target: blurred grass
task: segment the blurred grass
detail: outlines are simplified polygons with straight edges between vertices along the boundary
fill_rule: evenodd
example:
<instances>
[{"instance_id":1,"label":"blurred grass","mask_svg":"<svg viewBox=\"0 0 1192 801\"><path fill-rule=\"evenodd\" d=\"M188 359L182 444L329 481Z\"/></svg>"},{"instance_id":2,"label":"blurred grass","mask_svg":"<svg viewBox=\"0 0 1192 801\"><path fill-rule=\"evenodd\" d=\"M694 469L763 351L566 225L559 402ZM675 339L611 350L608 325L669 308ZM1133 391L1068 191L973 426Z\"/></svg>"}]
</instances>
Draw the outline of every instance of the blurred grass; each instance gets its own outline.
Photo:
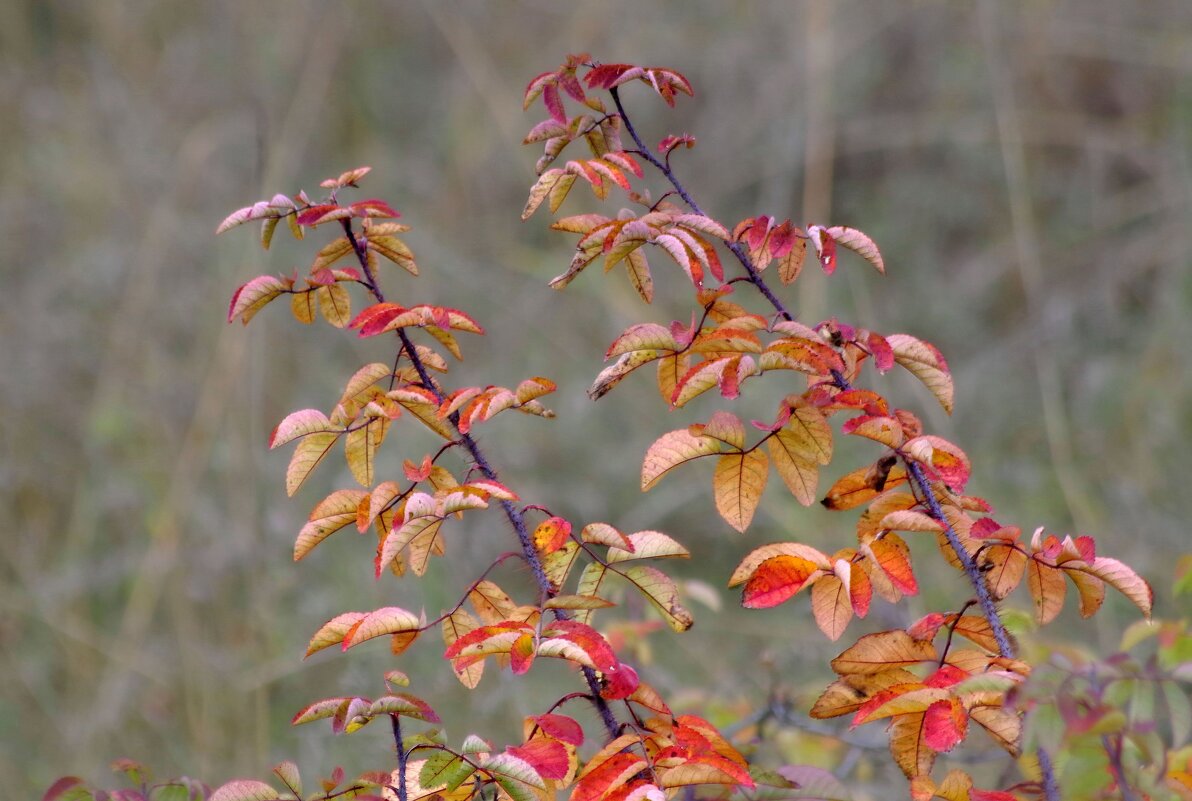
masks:
<instances>
[{"instance_id":1,"label":"blurred grass","mask_svg":"<svg viewBox=\"0 0 1192 801\"><path fill-rule=\"evenodd\" d=\"M343 533L300 566L288 565L291 539L320 490L348 479L332 466L292 503L281 489L286 457L265 451L267 430L290 409L325 405L358 363L387 355L322 327L302 331L281 313L261 315L250 333L222 322L228 294L250 276L302 264L309 249L281 242L266 258L248 233L211 236L227 211L277 191L292 192L361 163L375 166L366 194L390 198L405 215L424 278L385 277L395 299L451 303L474 313L491 334L468 344L458 380L489 384L544 373L560 382L554 423L501 419L482 431L485 447L525 498L573 518L668 530L707 556L681 570L718 586L749 546L794 537L832 550L852 537L852 517L798 508L773 489L746 540L728 533L711 508L699 467L641 496L635 474L642 450L657 434L706 416L710 402L668 415L644 378L593 406L583 394L605 344L632 321L685 316L686 290L675 276L661 276L656 308L642 308L622 281L587 274L560 295L544 287L567 263L571 241L549 233L545 216L517 222L537 154L517 143L537 117L519 110L525 80L583 49L602 60L668 64L688 74L698 92L670 112L640 90L625 95L648 137L691 131L700 145L676 163L705 208L727 223L758 212L860 226L881 244L891 274L883 280L851 262L831 283L808 270L794 302L808 321L830 316L929 338L946 353L958 378L957 415L947 420L910 381L891 390L974 457L974 488L997 505L999 520L1085 533L1144 572L1159 589L1158 615L1183 615L1166 592L1175 555L1189 550L1182 500L1192 419L1192 286L1192 9L1184 2L1047 1L963 6L938 2L426 3L161 3L151 6L21 1L0 7L0 138L0 410L0 499L7 516L0 555L0 788L31 797L64 772L104 779L108 761L126 755L213 781L265 773L273 760L294 756L310 771L386 763L386 738L288 729L289 714L315 696L373 690L386 653L298 660L310 631L337 611L395 603L436 609L506 544L496 523L448 533L450 547L467 555L421 582L372 582L367 546ZM718 615L696 606L698 625L687 636L653 635L652 679L731 719L774 693L812 698L836 649L789 608L745 616L731 610ZM525 684L494 673L470 696L435 668L438 647L426 644L400 659L458 737L472 729L513 737L518 716L541 706ZM1118 603L1095 622L1047 630L1110 649L1133 612ZM963 591L954 577L932 574L930 590L909 609L877 608L875 624L902 621ZM569 213L595 208L582 191L566 203ZM571 687L565 672L545 670L546 686ZM843 448L839 472L867 455ZM755 402L760 417L782 389Z\"/></svg>"}]
</instances>

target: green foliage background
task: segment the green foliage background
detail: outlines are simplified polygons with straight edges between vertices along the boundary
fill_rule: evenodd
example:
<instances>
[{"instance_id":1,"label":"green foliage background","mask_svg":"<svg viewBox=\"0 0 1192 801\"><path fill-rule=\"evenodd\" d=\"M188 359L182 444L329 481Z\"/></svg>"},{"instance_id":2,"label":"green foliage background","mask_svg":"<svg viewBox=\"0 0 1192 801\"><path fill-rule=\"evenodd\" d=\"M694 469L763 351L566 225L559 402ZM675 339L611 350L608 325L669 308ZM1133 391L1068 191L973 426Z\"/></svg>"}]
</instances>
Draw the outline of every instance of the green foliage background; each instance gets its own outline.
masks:
<instances>
[{"instance_id":1,"label":"green foliage background","mask_svg":"<svg viewBox=\"0 0 1192 801\"><path fill-rule=\"evenodd\" d=\"M712 402L668 414L644 377L593 405L584 394L606 344L629 323L685 315L688 287L665 274L654 309L641 306L620 276L586 275L561 295L544 286L569 261L570 239L549 233L545 215L518 222L537 152L518 143L539 115L520 112L523 84L576 50L610 61L667 64L687 73L698 93L671 112L641 89L625 96L651 142L670 132L696 134L699 147L675 158L706 210L728 223L757 212L860 227L880 243L891 274L883 280L853 260L829 283L809 269L793 301L805 321L836 315L884 332L905 331L936 342L954 366L957 415L947 420L911 381L891 391L974 457L974 490L993 501L1003 521L1095 535L1101 550L1128 560L1158 587L1160 616L1178 616L1169 591L1175 557L1188 549L1185 498L1192 392L1192 7L1182 0L987 2L520 2L52 3L19 1L0 6L0 272L0 510L0 784L6 797L32 797L63 772L106 781L106 763L122 755L217 783L233 775L264 775L274 760L296 757L308 772L388 764L386 737L289 730L289 715L314 696L374 691L385 649L298 661L310 632L337 611L394 603L438 609L509 540L498 522L447 533L456 561L419 582L371 581L371 544L344 532L299 566L289 565L290 542L321 489L349 485L346 470L333 464L292 502L281 488L286 455L266 452L267 431L290 409L328 405L357 364L385 357L378 344L296 325L281 308L264 312L248 332L223 322L228 296L247 277L304 264L311 250L287 242L264 255L249 231L213 239L214 225L236 206L371 163L364 195L386 197L404 212L424 278L385 274L391 298L456 304L488 326L490 337L469 341L459 381L502 384L543 373L559 381L555 422L507 418L484 427L484 446L521 494L575 520L665 529L708 557L681 569L720 588L739 556L761 542L797 538L831 550L851 540L853 517L797 508L774 485L746 539L731 533L711 508L708 471L692 467L643 497L635 474L645 447L660 433L706 416ZM813 699L838 648L813 630L805 602L744 616L724 591L725 614L694 605L698 624L688 635L654 634L649 677L727 724L774 694ZM530 685L493 672L470 697L446 673L429 641L400 660L458 737L470 729L511 737L520 715L543 707ZM881 606L864 626L896 625L965 591L938 563L919 579L928 592L908 609ZM1052 627L1044 635L1111 650L1134 613L1118 602L1095 622ZM831 765L841 756L785 734L778 751ZM397 428L385 464L420 455L425 440ZM833 470L859 465L867 449L847 447ZM593 210L596 202L577 189L564 211ZM543 681L571 688L566 672L543 669ZM761 417L783 391L754 402Z\"/></svg>"}]
</instances>

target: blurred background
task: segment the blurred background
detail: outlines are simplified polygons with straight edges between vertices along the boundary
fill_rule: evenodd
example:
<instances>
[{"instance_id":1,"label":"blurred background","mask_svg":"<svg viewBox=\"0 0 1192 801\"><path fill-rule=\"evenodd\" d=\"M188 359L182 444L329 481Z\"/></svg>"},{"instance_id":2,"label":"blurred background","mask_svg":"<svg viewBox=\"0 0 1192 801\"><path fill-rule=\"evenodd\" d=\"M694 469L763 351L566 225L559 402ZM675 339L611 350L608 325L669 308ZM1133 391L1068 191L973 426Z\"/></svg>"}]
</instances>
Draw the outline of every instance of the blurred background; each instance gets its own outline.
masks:
<instances>
[{"instance_id":1,"label":"blurred background","mask_svg":"<svg viewBox=\"0 0 1192 801\"><path fill-rule=\"evenodd\" d=\"M642 496L637 475L643 449L662 432L707 418L718 398L667 414L649 377L634 378L595 405L584 395L608 342L632 322L688 317L689 288L658 261L659 299L644 307L619 274L586 273L562 294L545 286L569 261L573 238L549 232L545 210L524 224L518 218L540 149L519 144L542 111L521 112L523 85L573 52L682 70L697 88L672 111L640 85L624 95L647 141L689 131L699 145L674 157L680 173L706 210L727 224L758 213L862 228L882 246L888 277L849 257L831 281L810 268L788 297L806 322L831 317L932 340L948 357L957 379L956 415L947 419L915 382L889 378L885 388L974 458L973 490L992 501L1002 522L1095 536L1100 552L1125 558L1158 588L1157 616L1179 617L1169 590L1177 556L1189 550L1184 496L1192 413L1192 7L1185 0L981 2L587 2L240 3L226 0L145 4L17 1L0 5L0 272L0 510L0 784L6 797L35 797L62 773L108 782L108 762L126 755L216 784L235 775L265 776L273 762L294 757L309 773L388 766L391 746L383 731L333 738L325 728L290 729L292 712L319 696L379 692L379 671L400 666L442 714L453 742L474 729L502 743L575 681L561 665L538 668L534 685L492 670L470 695L441 667L434 637L396 660L381 646L299 660L310 634L334 613L395 603L436 613L511 539L495 515L447 531L449 554L422 580L371 579L372 541L342 532L297 566L290 562L292 539L321 492L352 483L341 463L327 464L292 501L282 487L288 453L267 451L267 432L291 409L330 406L357 365L390 357L386 344L298 323L271 307L248 330L224 322L229 294L248 277L307 265L311 242L259 249L254 226L215 239L214 226L234 208L369 164L363 197L385 197L402 211L423 277L383 274L391 297L469 310L490 332L468 340L456 382L487 384L544 374L559 382L554 422L508 415L483 427L481 439L508 484L575 521L667 530L704 556L675 572L718 589L692 594L697 626L684 636L658 631L636 653L645 673L680 705L728 726L777 697L806 708L829 679L827 661L841 649L814 630L805 601L744 615L724 583L742 554L767 541L798 539L829 551L852 542L855 514L798 508L775 480L747 537L730 532L709 501L710 469L695 465ZM778 758L846 768L861 797L887 758L793 731L770 733ZM907 622L966 591L927 549L920 549L922 595L897 610L881 603L845 635ZM1114 597L1095 622L1071 619L1030 637L1111 651L1137 612ZM384 471L423 454L430 438L400 425L381 454ZM775 379L740 412L767 417L784 390ZM848 444L824 481L873 457L872 449ZM562 212L611 211L577 188ZM527 580L513 570L498 577L511 590Z\"/></svg>"}]
</instances>

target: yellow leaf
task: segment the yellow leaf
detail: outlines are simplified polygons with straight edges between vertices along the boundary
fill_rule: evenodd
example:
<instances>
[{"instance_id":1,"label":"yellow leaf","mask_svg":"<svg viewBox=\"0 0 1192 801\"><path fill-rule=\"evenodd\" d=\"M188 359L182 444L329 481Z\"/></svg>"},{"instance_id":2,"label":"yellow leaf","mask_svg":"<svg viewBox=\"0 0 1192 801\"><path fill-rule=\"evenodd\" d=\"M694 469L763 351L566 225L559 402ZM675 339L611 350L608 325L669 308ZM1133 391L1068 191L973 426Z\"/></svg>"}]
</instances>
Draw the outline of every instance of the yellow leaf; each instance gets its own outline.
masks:
<instances>
[{"instance_id":1,"label":"yellow leaf","mask_svg":"<svg viewBox=\"0 0 1192 801\"><path fill-rule=\"evenodd\" d=\"M301 440L295 450L286 472L286 485L287 495L292 496L337 442L340 434L331 432L324 432L310 434Z\"/></svg>"},{"instance_id":2,"label":"yellow leaf","mask_svg":"<svg viewBox=\"0 0 1192 801\"><path fill-rule=\"evenodd\" d=\"M332 646L341 644L346 634L368 615L367 613L359 612L346 612L337 616L323 625L311 639L305 654L304 659L319 651Z\"/></svg>"},{"instance_id":3,"label":"yellow leaf","mask_svg":"<svg viewBox=\"0 0 1192 801\"><path fill-rule=\"evenodd\" d=\"M853 611L848 589L837 576L824 576L811 587L811 606L817 625L830 640L835 641L839 639L853 615Z\"/></svg>"},{"instance_id":4,"label":"yellow leaf","mask_svg":"<svg viewBox=\"0 0 1192 801\"><path fill-rule=\"evenodd\" d=\"M937 658L936 649L930 641L914 640L905 630L893 630L865 635L831 662L833 670L842 675L877 673L893 668L900 668L926 661L933 661Z\"/></svg>"},{"instance_id":5,"label":"yellow leaf","mask_svg":"<svg viewBox=\"0 0 1192 801\"><path fill-rule=\"evenodd\" d=\"M318 301L319 310L327 321L337 328L344 328L351 319L351 307L350 298L346 288L338 283L319 287L314 291Z\"/></svg>"},{"instance_id":6,"label":"yellow leaf","mask_svg":"<svg viewBox=\"0 0 1192 801\"><path fill-rule=\"evenodd\" d=\"M804 458L798 435L784 428L766 441L771 460L780 478L797 501L805 506L810 506L816 499L818 480L818 467L815 462Z\"/></svg>"},{"instance_id":7,"label":"yellow leaf","mask_svg":"<svg viewBox=\"0 0 1192 801\"><path fill-rule=\"evenodd\" d=\"M924 713L902 715L894 719L890 726L890 748L892 756L907 778L929 775L937 754L926 743L925 738Z\"/></svg>"},{"instance_id":8,"label":"yellow leaf","mask_svg":"<svg viewBox=\"0 0 1192 801\"><path fill-rule=\"evenodd\" d=\"M345 453L348 466L356 480L364 486L372 486L374 479L374 462L375 452L383 440L391 421L386 417L372 417L362 424L358 423L346 435Z\"/></svg>"},{"instance_id":9,"label":"yellow leaf","mask_svg":"<svg viewBox=\"0 0 1192 801\"><path fill-rule=\"evenodd\" d=\"M665 474L679 465L694 459L719 453L720 445L714 438L692 435L687 429L680 429L665 434L653 443L648 449L643 462L641 484L643 491L648 491Z\"/></svg>"},{"instance_id":10,"label":"yellow leaf","mask_svg":"<svg viewBox=\"0 0 1192 801\"><path fill-rule=\"evenodd\" d=\"M1133 603L1149 618L1153 605L1153 591L1149 584L1128 566L1116 559L1098 556L1084 571L1103 580L1125 595Z\"/></svg>"},{"instance_id":11,"label":"yellow leaf","mask_svg":"<svg viewBox=\"0 0 1192 801\"><path fill-rule=\"evenodd\" d=\"M291 297L291 310L294 317L301 323L306 324L310 324L314 321L317 309L317 305L313 291L297 291Z\"/></svg>"},{"instance_id":12,"label":"yellow leaf","mask_svg":"<svg viewBox=\"0 0 1192 801\"><path fill-rule=\"evenodd\" d=\"M749 452L723 455L718 460L713 479L714 496L717 509L725 521L742 533L749 527L767 482L769 461L764 451L756 449Z\"/></svg>"},{"instance_id":13,"label":"yellow leaf","mask_svg":"<svg viewBox=\"0 0 1192 801\"><path fill-rule=\"evenodd\" d=\"M337 490L320 502L312 511L307 522L300 531L294 546L294 561L300 560L316 546L333 533L356 521L357 506L366 493L358 490Z\"/></svg>"},{"instance_id":14,"label":"yellow leaf","mask_svg":"<svg viewBox=\"0 0 1192 801\"><path fill-rule=\"evenodd\" d=\"M917 377L933 394L947 413L951 415L953 408L953 382L946 361L940 352L931 344L906 334L894 334L886 337L898 363Z\"/></svg>"},{"instance_id":15,"label":"yellow leaf","mask_svg":"<svg viewBox=\"0 0 1192 801\"><path fill-rule=\"evenodd\" d=\"M850 249L872 264L879 273L885 274L884 261L876 245L871 238L857 229L844 226L832 226L825 230L837 243Z\"/></svg>"},{"instance_id":16,"label":"yellow leaf","mask_svg":"<svg viewBox=\"0 0 1192 801\"><path fill-rule=\"evenodd\" d=\"M622 575L642 591L661 613L670 627L677 632L687 631L694 623L692 615L680 602L677 588L674 581L656 568L644 565L633 565L623 570Z\"/></svg>"},{"instance_id":17,"label":"yellow leaf","mask_svg":"<svg viewBox=\"0 0 1192 801\"><path fill-rule=\"evenodd\" d=\"M1031 558L1026 566L1028 586L1034 602L1036 619L1041 624L1046 624L1055 618L1062 609L1066 592L1066 584L1062 571L1035 558Z\"/></svg>"},{"instance_id":18,"label":"yellow leaf","mask_svg":"<svg viewBox=\"0 0 1192 801\"><path fill-rule=\"evenodd\" d=\"M413 613L398 607L385 607L369 613L358 622L344 640L344 651L352 647L372 638L404 632L420 631L423 625L419 617Z\"/></svg>"}]
</instances>

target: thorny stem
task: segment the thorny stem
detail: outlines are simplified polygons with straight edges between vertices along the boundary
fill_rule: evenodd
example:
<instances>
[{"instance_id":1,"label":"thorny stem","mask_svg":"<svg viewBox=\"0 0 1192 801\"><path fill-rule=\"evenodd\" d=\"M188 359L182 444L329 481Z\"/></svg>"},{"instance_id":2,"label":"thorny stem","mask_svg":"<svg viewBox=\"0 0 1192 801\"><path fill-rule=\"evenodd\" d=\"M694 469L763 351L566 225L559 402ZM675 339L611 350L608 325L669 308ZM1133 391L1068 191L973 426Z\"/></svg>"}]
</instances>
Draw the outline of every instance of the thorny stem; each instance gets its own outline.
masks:
<instances>
[{"instance_id":1,"label":"thorny stem","mask_svg":"<svg viewBox=\"0 0 1192 801\"><path fill-rule=\"evenodd\" d=\"M1004 657L1014 657L1014 649L980 569L963 545L954 529L946 517L919 464L912 460L904 458L903 460L914 483L927 504L932 517L943 526L945 536L956 555L976 592L978 603L990 625L1000 653Z\"/></svg>"},{"instance_id":2,"label":"thorny stem","mask_svg":"<svg viewBox=\"0 0 1192 801\"><path fill-rule=\"evenodd\" d=\"M935 519L944 527L944 533L974 588L983 613L988 620L1002 656L1013 657L1014 650L980 570L964 547L955 531L944 515L938 500L917 463L904 458L909 473ZM627 131L638 147L642 156L662 173L695 214L706 215L668 166L653 155L638 134L623 107L617 89L613 88L610 93ZM781 301L774 295L740 243L726 239L725 244L746 270L751 281L782 317L793 321L793 316ZM852 386L839 371L833 371L834 382L843 391Z\"/></svg>"},{"instance_id":3,"label":"thorny stem","mask_svg":"<svg viewBox=\"0 0 1192 801\"><path fill-rule=\"evenodd\" d=\"M406 775L408 754L405 750L401 731L400 716L396 714L390 715L398 765L398 784L397 789L398 801L408 801Z\"/></svg>"},{"instance_id":4,"label":"thorny stem","mask_svg":"<svg viewBox=\"0 0 1192 801\"><path fill-rule=\"evenodd\" d=\"M557 593L547 576L521 511L511 501L501 500L500 505L516 534L524 557L535 579L542 601ZM385 303L385 297L368 262L366 247L358 240L349 219L339 221L364 273L368 289L379 303ZM592 701L610 738L618 736L619 724L607 702L600 694L601 686L594 670L584 667L582 672L591 692ZM397 333L404 351L413 365L422 385L442 403L445 397L422 361L404 329L398 329ZM459 431L459 414L455 412L447 417L459 435L459 440L483 475L490 480L498 481L497 474L471 434ZM562 610L554 610L557 618L566 619L568 615Z\"/></svg>"},{"instance_id":5,"label":"thorny stem","mask_svg":"<svg viewBox=\"0 0 1192 801\"><path fill-rule=\"evenodd\" d=\"M1060 793L1053 765L1049 754L1045 748L1039 747L1036 752L1043 779L1044 798L1048 801L1059 801ZM1119 785L1123 792L1123 801L1134 801L1133 795L1128 792L1129 788L1124 784L1124 780L1119 775Z\"/></svg>"},{"instance_id":6,"label":"thorny stem","mask_svg":"<svg viewBox=\"0 0 1192 801\"><path fill-rule=\"evenodd\" d=\"M943 514L938 500L918 464L904 458L908 471L921 495L927 503L932 515L943 527L950 546L959 560L975 591L983 614L989 622L1002 657L1014 657L1014 649L984 580L972 557L962 545L955 531ZM625 128L636 145L640 155L660 172L694 213L707 216L670 168L669 155L665 163L656 157L637 132L623 106L617 88L613 87L609 91ZM741 244L732 240L725 240L724 244L742 265L748 275L748 279L784 319L793 320L794 316L769 287ZM1041 747L1038 752L1040 766L1044 777L1044 789L1046 801L1059 801L1059 793L1050 757ZM844 390L850 386L842 374L834 371L835 383Z\"/></svg>"}]
</instances>

